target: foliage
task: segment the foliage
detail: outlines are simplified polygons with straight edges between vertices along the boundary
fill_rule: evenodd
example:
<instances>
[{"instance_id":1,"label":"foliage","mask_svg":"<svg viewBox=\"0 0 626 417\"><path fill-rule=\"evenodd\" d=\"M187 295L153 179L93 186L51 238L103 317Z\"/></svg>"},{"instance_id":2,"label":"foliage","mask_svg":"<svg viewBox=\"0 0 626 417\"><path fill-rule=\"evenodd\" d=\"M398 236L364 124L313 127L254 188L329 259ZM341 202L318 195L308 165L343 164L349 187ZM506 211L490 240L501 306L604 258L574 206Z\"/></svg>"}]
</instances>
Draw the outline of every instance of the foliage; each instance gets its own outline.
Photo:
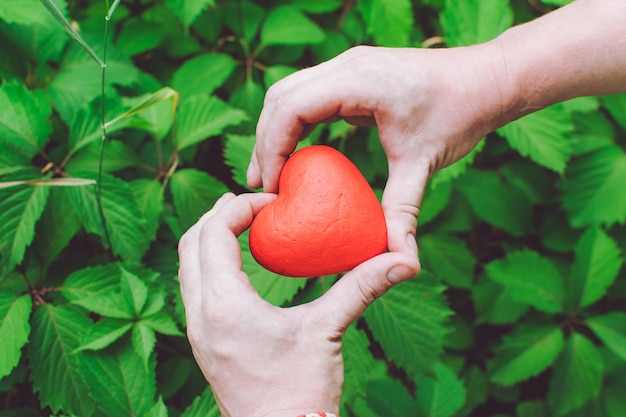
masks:
<instances>
[{"instance_id":1,"label":"foliage","mask_svg":"<svg viewBox=\"0 0 626 417\"><path fill-rule=\"evenodd\" d=\"M245 173L266 88L297 69L324 61L356 44L421 47L443 37L448 47L487 41L514 24L527 21L568 1L474 0L364 0L360 1L152 0L22 0L0 2L0 379L1 415L158 416L219 415L215 401L194 361L184 334L184 315L177 284L177 242L182 233L226 191L246 192ZM490 134L470 156L434 175L421 209L418 241L424 270L419 278L393 289L370 308L344 336L346 381L342 405L343 416L568 416L619 417L626 413L626 330L624 253L626 249L626 95L580 98L531 114ZM360 166L377 192L383 187L387 166L375 130L339 124L318 127L305 143L328 143L341 149ZM290 306L318 297L337 276L308 281L284 279L262 269L251 258L245 234L241 239L244 268L263 297L275 305Z\"/></svg>"}]
</instances>

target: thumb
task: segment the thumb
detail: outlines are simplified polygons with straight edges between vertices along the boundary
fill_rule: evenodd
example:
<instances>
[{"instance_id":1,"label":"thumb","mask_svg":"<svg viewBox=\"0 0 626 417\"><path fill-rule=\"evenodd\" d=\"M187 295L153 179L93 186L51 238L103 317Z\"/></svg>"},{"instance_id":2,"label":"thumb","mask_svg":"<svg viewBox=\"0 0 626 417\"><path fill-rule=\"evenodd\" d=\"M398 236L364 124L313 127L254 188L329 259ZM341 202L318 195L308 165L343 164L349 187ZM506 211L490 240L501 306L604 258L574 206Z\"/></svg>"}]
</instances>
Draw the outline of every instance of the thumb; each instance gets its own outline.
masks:
<instances>
[{"instance_id":1,"label":"thumb","mask_svg":"<svg viewBox=\"0 0 626 417\"><path fill-rule=\"evenodd\" d=\"M388 233L388 247L391 252L403 252L417 257L417 245L416 240L417 218L419 214L419 208L428 179L428 169L420 169L420 165L406 161L394 162L389 160L389 177L383 195L382 202Z\"/></svg>"},{"instance_id":2,"label":"thumb","mask_svg":"<svg viewBox=\"0 0 626 417\"><path fill-rule=\"evenodd\" d=\"M343 331L367 309L375 300L383 295L391 288L397 284L415 277L420 272L420 264L416 257L403 253L386 253L375 257L361 264L337 281L324 296L316 300L318 310L328 317Z\"/></svg>"}]
</instances>

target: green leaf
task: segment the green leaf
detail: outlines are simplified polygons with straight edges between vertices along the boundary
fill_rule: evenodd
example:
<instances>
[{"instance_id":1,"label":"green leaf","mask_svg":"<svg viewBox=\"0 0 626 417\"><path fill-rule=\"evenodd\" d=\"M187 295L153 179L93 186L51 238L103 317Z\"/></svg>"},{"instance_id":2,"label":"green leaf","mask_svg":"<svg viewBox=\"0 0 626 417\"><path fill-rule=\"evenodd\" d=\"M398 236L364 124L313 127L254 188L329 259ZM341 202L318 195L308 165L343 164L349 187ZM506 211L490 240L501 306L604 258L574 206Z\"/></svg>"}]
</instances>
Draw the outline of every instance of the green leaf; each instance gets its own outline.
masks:
<instances>
[{"instance_id":1,"label":"green leaf","mask_svg":"<svg viewBox=\"0 0 626 417\"><path fill-rule=\"evenodd\" d=\"M136 275L127 271L123 266L121 269L121 276L120 283L121 293L130 311L134 312L135 317L139 317L146 303L148 296L148 286Z\"/></svg>"},{"instance_id":2,"label":"green leaf","mask_svg":"<svg viewBox=\"0 0 626 417\"><path fill-rule=\"evenodd\" d=\"M207 95L197 94L184 101L181 105L177 121L178 127L177 131L178 145L179 151L202 141L212 136L220 134L227 127L237 125L248 118L245 113L240 110L232 108L218 98Z\"/></svg>"},{"instance_id":3,"label":"green leaf","mask_svg":"<svg viewBox=\"0 0 626 417\"><path fill-rule=\"evenodd\" d=\"M476 260L469 250L462 239L451 235L439 234L433 234L421 235L418 240L420 251L420 259L423 268L433 272L450 285L463 288L470 288L474 274L474 269L476 265Z\"/></svg>"},{"instance_id":4,"label":"green leaf","mask_svg":"<svg viewBox=\"0 0 626 417\"><path fill-rule=\"evenodd\" d=\"M119 339L133 327L133 323L126 320L107 318L102 318L95 324L83 338L79 347L73 353L84 350L100 350L106 348Z\"/></svg>"},{"instance_id":5,"label":"green leaf","mask_svg":"<svg viewBox=\"0 0 626 417\"><path fill-rule=\"evenodd\" d=\"M530 309L528 304L517 301L512 293L516 290L513 288L509 288L487 279L484 279L474 286L472 292L472 296L477 316L477 322L482 323L503 324L514 323L519 319Z\"/></svg>"},{"instance_id":6,"label":"green leaf","mask_svg":"<svg viewBox=\"0 0 626 417\"><path fill-rule=\"evenodd\" d=\"M221 417L221 415L211 389L207 386L201 395L197 396L189 407L185 409L181 417Z\"/></svg>"},{"instance_id":7,"label":"green leaf","mask_svg":"<svg viewBox=\"0 0 626 417\"><path fill-rule=\"evenodd\" d=\"M102 175L102 204L108 232L114 254L119 255L128 260L139 260L148 248L149 240L143 227L143 217L140 212L129 183L107 174ZM77 213L83 225L88 232L104 237L104 231L96 197L96 186L86 186L84 187L72 187L68 191L72 202L77 209Z\"/></svg>"},{"instance_id":8,"label":"green leaf","mask_svg":"<svg viewBox=\"0 0 626 417\"><path fill-rule=\"evenodd\" d=\"M468 167L472 165L475 159L483 150L486 144L486 139L483 139L465 156L451 165L444 168L436 172L431 178L430 182L433 189L437 187L442 183L446 183L458 177L467 171Z\"/></svg>"},{"instance_id":9,"label":"green leaf","mask_svg":"<svg viewBox=\"0 0 626 417\"><path fill-rule=\"evenodd\" d=\"M261 29L261 44L266 47L272 45L294 45L315 44L320 43L325 39L325 34L320 28L297 9L291 6L283 5L275 8L269 13Z\"/></svg>"},{"instance_id":10,"label":"green leaf","mask_svg":"<svg viewBox=\"0 0 626 417\"><path fill-rule=\"evenodd\" d=\"M513 12L508 0L445 0L444 9L440 16L440 23L443 29L447 46L466 46L486 42L496 37L510 27L513 22Z\"/></svg>"},{"instance_id":11,"label":"green leaf","mask_svg":"<svg viewBox=\"0 0 626 417\"><path fill-rule=\"evenodd\" d=\"M586 323L596 335L606 346L623 360L626 361L626 313L619 311L615 311L610 313L599 316L591 317L586 319Z\"/></svg>"},{"instance_id":12,"label":"green leaf","mask_svg":"<svg viewBox=\"0 0 626 417\"><path fill-rule=\"evenodd\" d=\"M574 307L584 308L594 303L603 297L616 278L623 264L624 260L621 255L620 250L615 241L600 228L593 227L586 230L577 243L575 249L575 260L572 270L570 283L567 291L572 294L571 298Z\"/></svg>"},{"instance_id":13,"label":"green leaf","mask_svg":"<svg viewBox=\"0 0 626 417\"><path fill-rule=\"evenodd\" d=\"M43 212L48 198L49 188L37 186L24 186L16 189L12 188L0 189L0 254L5 260L7 270L11 270L22 262L27 248L32 242L34 238L35 226Z\"/></svg>"},{"instance_id":14,"label":"green leaf","mask_svg":"<svg viewBox=\"0 0 626 417\"><path fill-rule=\"evenodd\" d=\"M109 172L118 171L127 168L142 165L142 161L135 153L131 147L120 141L114 140L110 140L105 143L102 168L103 172ZM100 165L101 142L93 142L74 154L66 165L65 171L71 175L87 172L95 173L99 171Z\"/></svg>"},{"instance_id":15,"label":"green leaf","mask_svg":"<svg viewBox=\"0 0 626 417\"><path fill-rule=\"evenodd\" d=\"M434 377L421 376L417 381L418 392L417 397L417 409L420 417L452 417L464 404L466 397L466 391L462 381L459 380L453 371L439 362L434 365Z\"/></svg>"},{"instance_id":16,"label":"green leaf","mask_svg":"<svg viewBox=\"0 0 626 417\"><path fill-rule=\"evenodd\" d=\"M14 0L10 2L0 2L0 19L8 23L31 25L42 23L43 18L41 2L37 0Z\"/></svg>"},{"instance_id":17,"label":"green leaf","mask_svg":"<svg viewBox=\"0 0 626 417\"><path fill-rule=\"evenodd\" d=\"M273 305L280 306L287 302L292 300L296 293L306 285L306 279L299 279L287 278L269 271L257 263L250 251L249 244L249 234L247 230L241 235L239 239L242 255L243 271L248 275L253 286L262 298Z\"/></svg>"},{"instance_id":18,"label":"green leaf","mask_svg":"<svg viewBox=\"0 0 626 417\"><path fill-rule=\"evenodd\" d=\"M616 94L612 95L602 96L602 105L606 108L617 123L623 130L626 130L626 94Z\"/></svg>"},{"instance_id":19,"label":"green leaf","mask_svg":"<svg viewBox=\"0 0 626 417\"><path fill-rule=\"evenodd\" d=\"M485 403L488 396L489 386L487 378L484 373L479 367L474 365L470 367L464 376L464 384L466 391L466 400L461 410L456 414L460 416L467 416L478 406Z\"/></svg>"},{"instance_id":20,"label":"green leaf","mask_svg":"<svg viewBox=\"0 0 626 417\"><path fill-rule=\"evenodd\" d=\"M141 359L146 371L148 371L149 360L156 342L156 336L154 330L149 326L138 320L134 325L132 329L132 344L135 351Z\"/></svg>"},{"instance_id":21,"label":"green leaf","mask_svg":"<svg viewBox=\"0 0 626 417\"><path fill-rule=\"evenodd\" d=\"M73 304L81 306L86 310L104 317L119 319L134 320L136 317L133 311L130 310L124 297L118 292L110 292L97 295L87 298L74 300Z\"/></svg>"},{"instance_id":22,"label":"green leaf","mask_svg":"<svg viewBox=\"0 0 626 417\"><path fill-rule=\"evenodd\" d=\"M146 235L150 241L154 241L160 224L160 216L164 208L164 196L163 187L159 180L139 178L131 182L131 187L141 213L143 214L146 221L145 225Z\"/></svg>"},{"instance_id":23,"label":"green leaf","mask_svg":"<svg viewBox=\"0 0 626 417\"><path fill-rule=\"evenodd\" d=\"M612 384L607 384L603 389L604 404L607 412L607 417L621 417L626 415L626 401L624 401L624 388L623 381L618 381Z\"/></svg>"},{"instance_id":24,"label":"green leaf","mask_svg":"<svg viewBox=\"0 0 626 417\"><path fill-rule=\"evenodd\" d=\"M178 214L179 220L183 229L187 229L197 221L205 212L209 211L216 201L229 190L225 185L211 176L204 172L193 169L183 169L175 172L170 181L174 205Z\"/></svg>"},{"instance_id":25,"label":"green leaf","mask_svg":"<svg viewBox=\"0 0 626 417\"><path fill-rule=\"evenodd\" d=\"M571 224L575 227L580 227L588 225L603 225L610 226L616 223L623 224L626 220L626 194L623 187L626 182L626 155L623 149L615 145L611 145L600 148L576 158L568 165L562 187L563 193L563 206L568 213Z\"/></svg>"},{"instance_id":26,"label":"green leaf","mask_svg":"<svg viewBox=\"0 0 626 417\"><path fill-rule=\"evenodd\" d=\"M472 169L468 169L466 173L455 181L455 186L467 199L473 210L479 218L492 225L500 228L515 236L523 236L530 227L532 220L532 209L528 199L521 190L517 189L502 181L495 172Z\"/></svg>"},{"instance_id":27,"label":"green leaf","mask_svg":"<svg viewBox=\"0 0 626 417\"><path fill-rule=\"evenodd\" d=\"M399 284L370 306L364 315L373 335L380 343L388 358L408 371L412 375L417 375L431 369L442 349L444 336L448 331L446 323L452 312L448 309L443 293L445 286L441 285L433 276L425 271L421 271L419 278Z\"/></svg>"},{"instance_id":28,"label":"green leaf","mask_svg":"<svg viewBox=\"0 0 626 417\"><path fill-rule=\"evenodd\" d=\"M366 24L369 34L373 36L377 45L383 46L398 47L406 46L409 44L410 36L414 26L412 5L410 0L366 0L358 3L358 9L362 16Z\"/></svg>"},{"instance_id":29,"label":"green leaf","mask_svg":"<svg viewBox=\"0 0 626 417\"><path fill-rule=\"evenodd\" d=\"M102 90L102 72L100 68L93 65L88 55L76 44L70 44L64 53L58 70L47 88L48 95L64 121L68 122L72 120L74 113L101 96ZM129 57L125 55L113 45L107 45L107 67L104 87L107 93L116 94L115 85L131 87L140 80L140 71L133 64ZM87 39L97 54L102 54L104 49L103 39L92 35ZM98 114L98 122L102 124L101 115Z\"/></svg>"},{"instance_id":30,"label":"green leaf","mask_svg":"<svg viewBox=\"0 0 626 417\"><path fill-rule=\"evenodd\" d=\"M96 352L83 352L80 358L81 369L85 376L85 380L89 388L90 395L94 398L103 414L109 416L134 416L139 417L148 416L155 404L156 392L156 379L154 371L154 360L150 360L150 365L148 371L144 366L142 360L128 343L116 343L108 350Z\"/></svg>"},{"instance_id":31,"label":"green leaf","mask_svg":"<svg viewBox=\"0 0 626 417\"><path fill-rule=\"evenodd\" d=\"M0 109L0 144L7 146L30 159L37 154L43 151L52 129L47 121L51 114L51 107L45 95L41 90L29 91L22 83L11 81L5 81L0 87Z\"/></svg>"},{"instance_id":32,"label":"green leaf","mask_svg":"<svg viewBox=\"0 0 626 417\"><path fill-rule=\"evenodd\" d=\"M263 105L265 93L265 89L259 84L254 81L253 76L246 79L244 83L237 89L234 92L230 97L229 104L244 111L248 117L246 122L242 123L232 130L232 133L243 134L252 134L255 132L256 124L261 112Z\"/></svg>"},{"instance_id":33,"label":"green leaf","mask_svg":"<svg viewBox=\"0 0 626 417\"><path fill-rule=\"evenodd\" d=\"M68 300L73 301L88 299L95 296L100 296L114 291L119 288L121 272L119 265L114 263L104 265L85 268L74 272L67 277L61 288L61 292Z\"/></svg>"},{"instance_id":34,"label":"green leaf","mask_svg":"<svg viewBox=\"0 0 626 417\"><path fill-rule=\"evenodd\" d=\"M268 88L275 83L293 73L298 69L291 66L281 65L275 65L267 68L264 74L264 83L267 89Z\"/></svg>"},{"instance_id":35,"label":"green leaf","mask_svg":"<svg viewBox=\"0 0 626 417\"><path fill-rule=\"evenodd\" d=\"M564 345L563 331L559 327L552 325L540 325L524 324L519 326L512 332L504 337L501 344L496 348L494 357L489 363L489 367L492 381L501 385L510 386L537 375L553 364L562 350Z\"/></svg>"},{"instance_id":36,"label":"green leaf","mask_svg":"<svg viewBox=\"0 0 626 417\"><path fill-rule=\"evenodd\" d=\"M141 323L151 328L156 332L170 336L185 336L178 328L175 322L166 312L160 312L155 314L147 316L142 317Z\"/></svg>"},{"instance_id":37,"label":"green leaf","mask_svg":"<svg viewBox=\"0 0 626 417\"><path fill-rule=\"evenodd\" d=\"M40 220L37 224L34 236L33 250L42 265L49 265L69 244L71 240L78 232L82 228L74 208L67 197L66 188L52 187L50 190L47 203Z\"/></svg>"},{"instance_id":38,"label":"green leaf","mask_svg":"<svg viewBox=\"0 0 626 417\"><path fill-rule=\"evenodd\" d=\"M224 83L230 76L236 68L236 61L228 55L217 53L208 53L196 56L192 59L185 61L183 65L179 67L173 76L172 83L172 87L182 96L183 101L192 96L198 94L210 94Z\"/></svg>"},{"instance_id":39,"label":"green leaf","mask_svg":"<svg viewBox=\"0 0 626 417\"><path fill-rule=\"evenodd\" d=\"M591 400L599 395L601 389L603 376L603 361L599 351L589 339L580 333L573 333L568 340L562 353L555 365L555 370L551 380L547 398L552 412L551 415L562 416L581 407Z\"/></svg>"},{"instance_id":40,"label":"green leaf","mask_svg":"<svg viewBox=\"0 0 626 417\"><path fill-rule=\"evenodd\" d=\"M188 28L208 5L215 6L215 0L166 0L166 4L170 9L180 20L184 24L185 28Z\"/></svg>"},{"instance_id":41,"label":"green leaf","mask_svg":"<svg viewBox=\"0 0 626 417\"><path fill-rule=\"evenodd\" d=\"M50 304L43 304L33 314L31 326L32 330L27 352L34 391L38 392L42 407L50 407L55 414L60 410L68 413L88 417L92 415L96 407L89 394L90 392L84 382L78 362L79 355L71 354L80 345L80 338L86 328L91 327L91 320L79 309L69 306L63 306L57 307Z\"/></svg>"},{"instance_id":42,"label":"green leaf","mask_svg":"<svg viewBox=\"0 0 626 417\"><path fill-rule=\"evenodd\" d=\"M511 291L511 296L518 301L531 305L538 310L550 313L556 313L563 310L563 286L561 277L558 270L548 259L533 251L526 249L508 253L506 258L495 260L486 265L487 276Z\"/></svg>"},{"instance_id":43,"label":"green leaf","mask_svg":"<svg viewBox=\"0 0 626 417\"><path fill-rule=\"evenodd\" d=\"M546 405L543 401L537 400L533 401L526 401L519 403L516 409L516 417L549 417L550 415Z\"/></svg>"},{"instance_id":44,"label":"green leaf","mask_svg":"<svg viewBox=\"0 0 626 417\"><path fill-rule=\"evenodd\" d=\"M367 411L355 407L355 415L362 417L376 417L380 416L391 417L403 417L413 415L417 407L416 401L406 387L397 379L380 377L367 382L366 389Z\"/></svg>"},{"instance_id":45,"label":"green leaf","mask_svg":"<svg viewBox=\"0 0 626 417\"><path fill-rule=\"evenodd\" d=\"M223 14L224 24L236 34L244 38L250 44L257 34L259 28L262 21L265 17L265 10L259 5L247 0L243 0L235 2L227 2L223 3Z\"/></svg>"},{"instance_id":46,"label":"green leaf","mask_svg":"<svg viewBox=\"0 0 626 417\"><path fill-rule=\"evenodd\" d=\"M452 198L453 181L439 182L433 177L434 181L429 182L423 196L422 202L420 206L419 217L418 221L421 226L437 218L439 214L443 212ZM439 171L434 175L436 176L441 171Z\"/></svg>"},{"instance_id":47,"label":"green leaf","mask_svg":"<svg viewBox=\"0 0 626 417\"><path fill-rule=\"evenodd\" d=\"M569 114L564 110L563 106L555 105L530 114L518 120L512 122L497 130L498 134L505 137L510 146L515 149L524 157L528 157L535 162L560 174L564 172L568 160L572 152L570 138L574 127Z\"/></svg>"},{"instance_id":48,"label":"green leaf","mask_svg":"<svg viewBox=\"0 0 626 417\"><path fill-rule=\"evenodd\" d=\"M232 168L233 175L233 179L241 186L248 188L246 176L247 168L251 158L255 142L255 135L240 135L228 134L226 137L224 152L225 163Z\"/></svg>"},{"instance_id":49,"label":"green leaf","mask_svg":"<svg viewBox=\"0 0 626 417\"><path fill-rule=\"evenodd\" d=\"M103 67L104 63L96 52L92 50L92 49L72 25L68 21L63 13L52 0L41 0L41 2L55 19L56 19L63 28L76 42L99 66Z\"/></svg>"},{"instance_id":50,"label":"green leaf","mask_svg":"<svg viewBox=\"0 0 626 417\"><path fill-rule=\"evenodd\" d=\"M0 380L11 373L12 369L17 366L21 357L21 350L28 340L30 332L30 326L29 319L32 308L32 302L29 294L21 295L8 289L0 289L0 353Z\"/></svg>"},{"instance_id":51,"label":"green leaf","mask_svg":"<svg viewBox=\"0 0 626 417\"><path fill-rule=\"evenodd\" d=\"M342 352L344 359L344 382L342 392L342 401L345 403L352 403L355 398L366 395L365 384L369 377L371 372L374 367L374 360L369 349L369 342L365 333L358 330L356 324L349 326L342 340Z\"/></svg>"}]
</instances>

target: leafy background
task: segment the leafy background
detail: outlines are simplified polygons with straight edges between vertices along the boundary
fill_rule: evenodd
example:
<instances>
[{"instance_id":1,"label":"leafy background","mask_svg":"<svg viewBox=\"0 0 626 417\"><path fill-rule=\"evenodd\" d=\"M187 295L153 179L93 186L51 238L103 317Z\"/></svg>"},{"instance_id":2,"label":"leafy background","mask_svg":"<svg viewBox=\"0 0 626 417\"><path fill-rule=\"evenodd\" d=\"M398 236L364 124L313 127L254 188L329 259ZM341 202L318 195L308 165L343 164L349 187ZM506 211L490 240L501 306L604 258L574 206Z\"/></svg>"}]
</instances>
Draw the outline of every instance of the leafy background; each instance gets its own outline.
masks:
<instances>
[{"instance_id":1,"label":"leafy background","mask_svg":"<svg viewBox=\"0 0 626 417\"><path fill-rule=\"evenodd\" d=\"M525 22L564 4L564 0L317 0L254 1L242 0L54 0L58 12L47 0L0 0L0 416L76 415L81 416L219 416L215 402L189 351L177 279L177 240L224 191L248 192L244 178L264 93L272 83L298 69L324 61L357 44L422 47L452 47L490 40L512 25ZM626 413L626 270L623 266L626 247L626 95L580 98L533 113L488 135L469 156L432 177L423 203L418 238L424 271L418 279L402 284L377 301L345 335L346 381L342 404L342 416L522 417L563 416L623 417ZM386 178L386 161L374 130L339 123L318 127L303 144L326 143L343 150L360 168L378 193ZM337 277L306 281L277 277L256 265L242 236L243 264L260 293L274 305L289 306L318 297Z\"/></svg>"}]
</instances>

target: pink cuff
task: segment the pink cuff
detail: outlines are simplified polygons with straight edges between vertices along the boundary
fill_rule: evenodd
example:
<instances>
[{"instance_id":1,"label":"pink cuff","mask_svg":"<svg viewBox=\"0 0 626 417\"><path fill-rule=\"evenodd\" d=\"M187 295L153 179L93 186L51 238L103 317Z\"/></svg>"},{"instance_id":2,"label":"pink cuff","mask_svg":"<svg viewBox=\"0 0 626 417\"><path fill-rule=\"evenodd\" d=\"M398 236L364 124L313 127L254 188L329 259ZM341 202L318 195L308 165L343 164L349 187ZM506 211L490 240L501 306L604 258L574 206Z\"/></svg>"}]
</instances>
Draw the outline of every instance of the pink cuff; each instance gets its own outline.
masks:
<instances>
[{"instance_id":1,"label":"pink cuff","mask_svg":"<svg viewBox=\"0 0 626 417\"><path fill-rule=\"evenodd\" d=\"M321 411L315 412L317 413L302 414L296 417L339 417L339 416L332 413L323 412Z\"/></svg>"}]
</instances>

